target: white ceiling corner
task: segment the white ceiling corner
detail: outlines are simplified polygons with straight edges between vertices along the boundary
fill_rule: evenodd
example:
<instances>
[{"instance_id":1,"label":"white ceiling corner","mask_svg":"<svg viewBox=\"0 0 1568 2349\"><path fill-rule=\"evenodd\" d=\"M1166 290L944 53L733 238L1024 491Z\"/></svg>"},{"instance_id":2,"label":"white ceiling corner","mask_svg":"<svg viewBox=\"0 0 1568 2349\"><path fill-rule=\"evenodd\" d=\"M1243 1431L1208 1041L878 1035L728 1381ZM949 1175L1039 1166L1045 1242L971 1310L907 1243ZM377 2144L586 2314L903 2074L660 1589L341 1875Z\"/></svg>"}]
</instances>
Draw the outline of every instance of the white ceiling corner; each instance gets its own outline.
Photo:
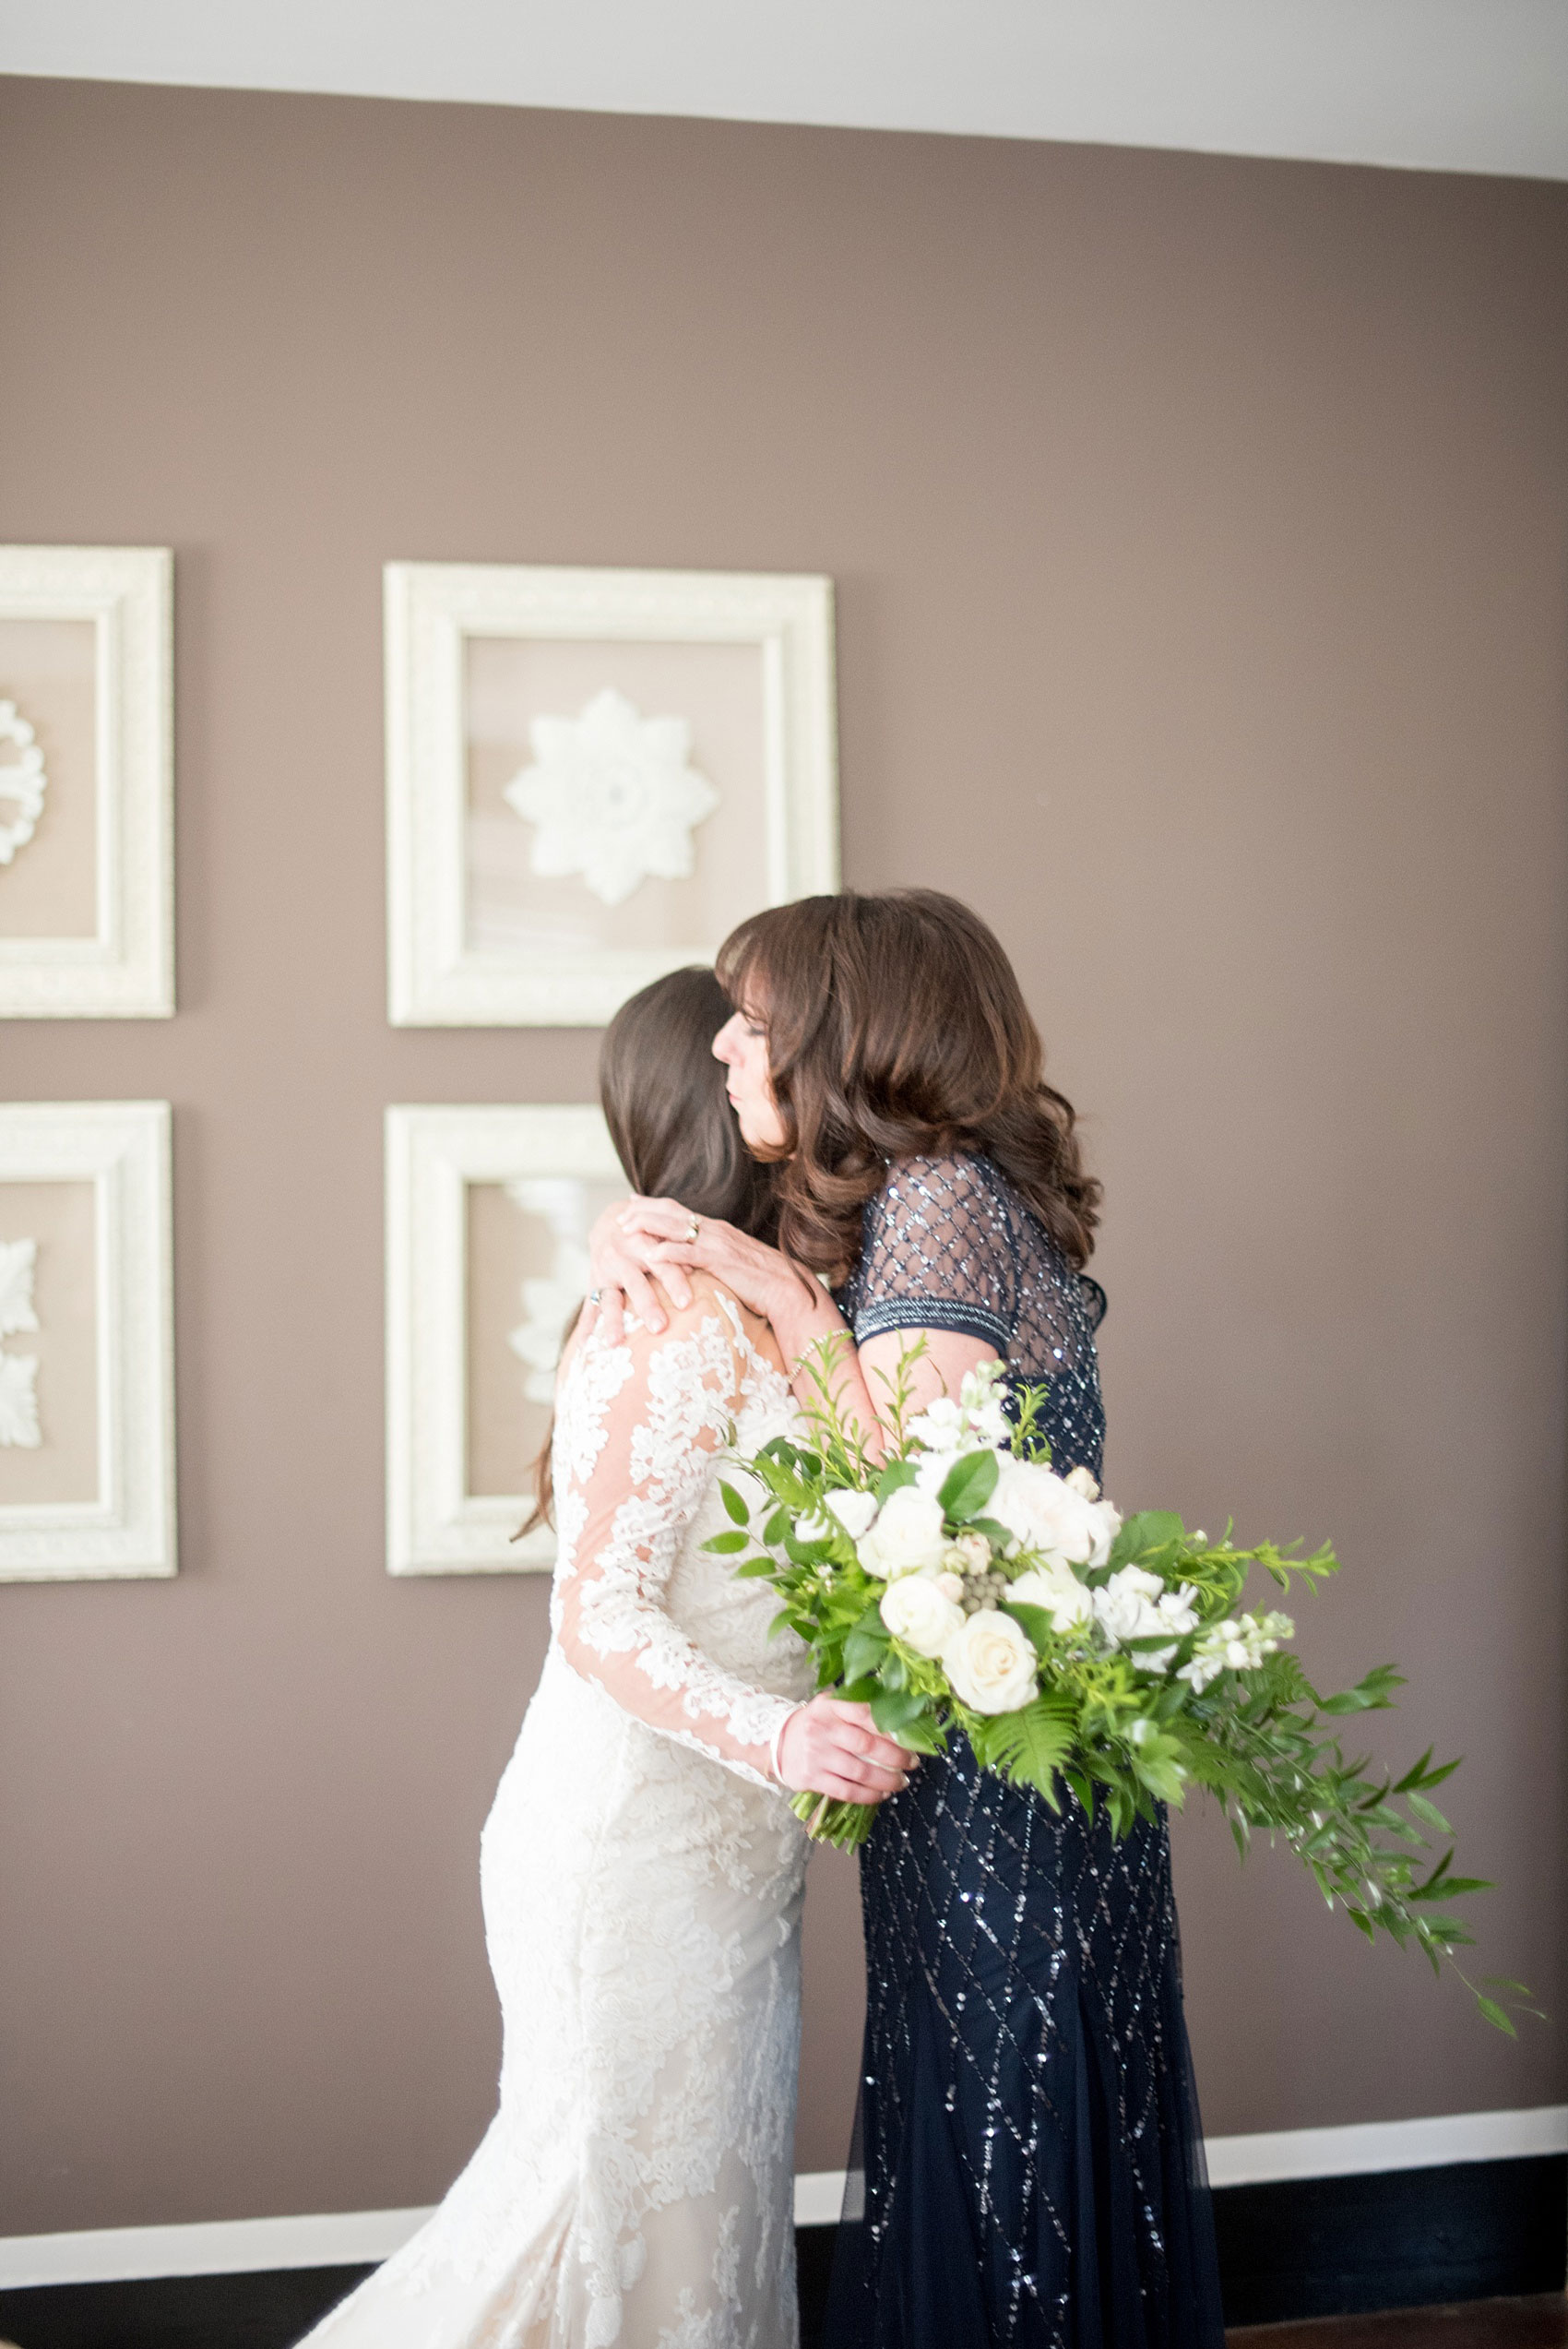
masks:
<instances>
[{"instance_id":1,"label":"white ceiling corner","mask_svg":"<svg viewBox=\"0 0 1568 2349\"><path fill-rule=\"evenodd\" d=\"M0 0L0 69L13 73L1097 142L1568 179L1568 0Z\"/></svg>"}]
</instances>

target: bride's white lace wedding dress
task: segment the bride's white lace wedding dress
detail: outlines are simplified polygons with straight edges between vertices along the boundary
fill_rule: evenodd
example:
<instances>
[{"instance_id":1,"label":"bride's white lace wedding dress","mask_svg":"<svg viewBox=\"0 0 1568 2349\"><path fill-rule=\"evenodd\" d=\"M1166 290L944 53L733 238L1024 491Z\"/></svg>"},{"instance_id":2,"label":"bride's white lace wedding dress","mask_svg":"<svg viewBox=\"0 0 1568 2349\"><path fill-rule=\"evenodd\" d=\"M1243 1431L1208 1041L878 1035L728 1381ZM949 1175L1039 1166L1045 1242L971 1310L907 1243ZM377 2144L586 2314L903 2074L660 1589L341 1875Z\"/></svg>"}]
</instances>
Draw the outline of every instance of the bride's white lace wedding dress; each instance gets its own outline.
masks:
<instances>
[{"instance_id":1,"label":"bride's white lace wedding dress","mask_svg":"<svg viewBox=\"0 0 1568 2349\"><path fill-rule=\"evenodd\" d=\"M613 1349L593 1333L570 1350L558 1383L553 1468L559 1547L547 1662L482 1835L481 1878L488 1948L504 2014L499 2112L472 2160L425 2227L310 2334L312 2349L790 2349L797 2340L791 2198L799 2015L798 1940L806 1839L769 1772L769 1746L781 1719L812 1687L806 1652L790 1635L768 1640L775 1595L700 1544L725 1525L715 1456L731 1439L746 1453L793 1424L793 1407L769 1334L723 1291L700 1282L693 1305L657 1340L635 1324Z\"/></svg>"}]
</instances>

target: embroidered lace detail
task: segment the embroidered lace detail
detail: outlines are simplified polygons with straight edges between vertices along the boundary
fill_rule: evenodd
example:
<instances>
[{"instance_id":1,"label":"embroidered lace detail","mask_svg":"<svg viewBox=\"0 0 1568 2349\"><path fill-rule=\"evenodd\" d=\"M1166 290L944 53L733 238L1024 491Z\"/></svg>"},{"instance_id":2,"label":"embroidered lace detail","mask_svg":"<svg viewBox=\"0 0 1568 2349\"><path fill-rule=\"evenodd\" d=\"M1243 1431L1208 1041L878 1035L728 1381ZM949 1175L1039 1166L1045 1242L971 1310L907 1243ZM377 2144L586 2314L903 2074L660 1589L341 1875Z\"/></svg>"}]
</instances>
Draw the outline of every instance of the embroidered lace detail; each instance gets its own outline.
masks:
<instances>
[{"instance_id":1,"label":"embroidered lace detail","mask_svg":"<svg viewBox=\"0 0 1568 2349\"><path fill-rule=\"evenodd\" d=\"M790 2187L799 2026L799 1925L806 1841L780 1790L763 1780L773 1722L811 1689L810 1660L793 1640L769 1640L773 1593L700 1545L728 1522L717 1487L719 1454L731 1434L742 1451L798 1426L782 1372L726 1294L707 1288L659 1340L634 1326L615 1349L589 1338L571 1349L558 1383L554 1465L558 1546L550 1656L482 1835L481 1877L487 1944L505 2023L499 2110L481 2147L430 2223L310 2337L325 2349L795 2349L796 2329Z\"/></svg>"},{"instance_id":2,"label":"embroidered lace detail","mask_svg":"<svg viewBox=\"0 0 1568 2349\"><path fill-rule=\"evenodd\" d=\"M586 1341L564 1384L562 1410L574 1425L570 1449L557 1441L555 1455L568 1491L580 1495L587 1515L561 1543L555 1582L557 1639L565 1660L639 1718L760 1784L768 1784L770 1742L794 1702L729 1668L683 1631L665 1602L682 1541L713 1479L714 1461L746 1409L765 1398L776 1411L789 1405L781 1373L757 1353L732 1297L714 1290L656 1340L634 1324L624 1376L614 1380L600 1369L594 1334Z\"/></svg>"}]
</instances>

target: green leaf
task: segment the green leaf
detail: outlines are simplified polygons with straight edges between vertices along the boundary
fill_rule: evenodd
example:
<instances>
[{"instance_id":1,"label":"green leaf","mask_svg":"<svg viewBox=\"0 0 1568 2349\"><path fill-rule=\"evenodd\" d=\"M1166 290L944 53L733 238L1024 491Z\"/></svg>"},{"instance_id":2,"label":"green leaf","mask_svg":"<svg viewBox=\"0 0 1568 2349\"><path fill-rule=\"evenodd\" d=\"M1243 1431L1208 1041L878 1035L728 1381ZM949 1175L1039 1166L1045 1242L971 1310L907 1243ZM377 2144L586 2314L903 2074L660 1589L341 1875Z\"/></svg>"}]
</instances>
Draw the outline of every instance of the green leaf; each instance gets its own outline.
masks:
<instances>
[{"instance_id":1,"label":"green leaf","mask_svg":"<svg viewBox=\"0 0 1568 2349\"><path fill-rule=\"evenodd\" d=\"M765 1526L763 1539L770 1546L778 1546L782 1544L790 1528L790 1519L787 1508L780 1503L770 1515Z\"/></svg>"},{"instance_id":2,"label":"green leaf","mask_svg":"<svg viewBox=\"0 0 1568 2349\"><path fill-rule=\"evenodd\" d=\"M711 1537L703 1543L702 1547L705 1551L721 1555L731 1555L746 1549L750 1542L749 1532L739 1530L730 1530Z\"/></svg>"},{"instance_id":3,"label":"green leaf","mask_svg":"<svg viewBox=\"0 0 1568 2349\"><path fill-rule=\"evenodd\" d=\"M735 1569L736 1579L769 1577L777 1571L774 1561L770 1557L762 1556L748 1560Z\"/></svg>"},{"instance_id":4,"label":"green leaf","mask_svg":"<svg viewBox=\"0 0 1568 2349\"><path fill-rule=\"evenodd\" d=\"M998 1553L1004 1555L1018 1540L1014 1531L990 1516L979 1515L968 1520L968 1530L982 1533Z\"/></svg>"},{"instance_id":5,"label":"green leaf","mask_svg":"<svg viewBox=\"0 0 1568 2349\"><path fill-rule=\"evenodd\" d=\"M1512 2038L1517 2038L1515 2027L1503 2008L1496 2000L1478 1993L1477 2001L1478 2009L1484 2020Z\"/></svg>"},{"instance_id":6,"label":"green leaf","mask_svg":"<svg viewBox=\"0 0 1568 2349\"><path fill-rule=\"evenodd\" d=\"M981 1734L987 1763L1013 1781L1034 1786L1057 1806L1054 1787L1055 1772L1072 1749L1074 1714L1070 1703L1044 1696L1018 1711L989 1718Z\"/></svg>"},{"instance_id":7,"label":"green leaf","mask_svg":"<svg viewBox=\"0 0 1568 2349\"><path fill-rule=\"evenodd\" d=\"M903 1486L915 1483L917 1475L916 1463L905 1461L895 1461L887 1465L879 1478L876 1488L876 1496L879 1506L886 1501L892 1493Z\"/></svg>"},{"instance_id":8,"label":"green leaf","mask_svg":"<svg viewBox=\"0 0 1568 2349\"><path fill-rule=\"evenodd\" d=\"M876 1727L885 1735L897 1737L927 1709L929 1699L917 1692L882 1690L871 1699L871 1713Z\"/></svg>"},{"instance_id":9,"label":"green leaf","mask_svg":"<svg viewBox=\"0 0 1568 2349\"><path fill-rule=\"evenodd\" d=\"M956 1523L964 1523L980 1512L995 1489L999 1474L999 1464L995 1455L989 1450L968 1453L957 1460L942 1485L938 1496L944 1514Z\"/></svg>"},{"instance_id":10,"label":"green leaf","mask_svg":"<svg viewBox=\"0 0 1568 2349\"><path fill-rule=\"evenodd\" d=\"M878 1669L878 1677L883 1687L890 1691L902 1691L908 1687L909 1675L903 1657L890 1645Z\"/></svg>"},{"instance_id":11,"label":"green leaf","mask_svg":"<svg viewBox=\"0 0 1568 2349\"><path fill-rule=\"evenodd\" d=\"M739 1526L748 1526L750 1520L750 1508L738 1491L728 1482L721 1479L719 1488L724 1508L731 1520Z\"/></svg>"},{"instance_id":12,"label":"green leaf","mask_svg":"<svg viewBox=\"0 0 1568 2349\"><path fill-rule=\"evenodd\" d=\"M1442 1834L1453 1833L1450 1824L1434 1805L1418 1791L1411 1789L1406 1797L1411 1810Z\"/></svg>"},{"instance_id":13,"label":"green leaf","mask_svg":"<svg viewBox=\"0 0 1568 2349\"><path fill-rule=\"evenodd\" d=\"M863 1617L849 1634L844 1646L844 1673L847 1679L857 1680L875 1673L889 1646L889 1634L873 1610L871 1619Z\"/></svg>"},{"instance_id":14,"label":"green leaf","mask_svg":"<svg viewBox=\"0 0 1568 2349\"><path fill-rule=\"evenodd\" d=\"M1109 1563L1113 1569L1181 1542L1184 1530L1181 1518L1173 1512L1152 1510L1136 1514L1123 1523L1111 1548Z\"/></svg>"},{"instance_id":15,"label":"green leaf","mask_svg":"<svg viewBox=\"0 0 1568 2349\"><path fill-rule=\"evenodd\" d=\"M1024 1603L1016 1603L1004 1599L1003 1611L1015 1618L1025 1630L1039 1653L1044 1656L1056 1640L1051 1616L1044 1609Z\"/></svg>"}]
</instances>

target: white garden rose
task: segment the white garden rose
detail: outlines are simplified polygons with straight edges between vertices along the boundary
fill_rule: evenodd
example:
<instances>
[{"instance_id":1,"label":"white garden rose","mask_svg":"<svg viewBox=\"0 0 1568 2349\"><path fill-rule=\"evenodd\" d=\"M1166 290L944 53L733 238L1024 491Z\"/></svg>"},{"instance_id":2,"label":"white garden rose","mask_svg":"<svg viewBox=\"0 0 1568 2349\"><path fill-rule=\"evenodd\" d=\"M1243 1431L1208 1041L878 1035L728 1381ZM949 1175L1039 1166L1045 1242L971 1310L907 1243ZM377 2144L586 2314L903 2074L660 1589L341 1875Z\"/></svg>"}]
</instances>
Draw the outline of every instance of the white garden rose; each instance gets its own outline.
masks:
<instances>
[{"instance_id":1,"label":"white garden rose","mask_svg":"<svg viewBox=\"0 0 1568 2349\"><path fill-rule=\"evenodd\" d=\"M879 1612L889 1633L925 1658L936 1659L967 1619L951 1596L939 1586L952 1577L932 1578L919 1573L905 1574L889 1582L879 1602Z\"/></svg>"},{"instance_id":2,"label":"white garden rose","mask_svg":"<svg viewBox=\"0 0 1568 2349\"><path fill-rule=\"evenodd\" d=\"M1070 1483L1041 1464L1004 1458L996 1486L985 1512L1009 1528L1018 1546L1037 1551L1051 1562L1096 1568L1105 1564L1122 1520L1111 1503L1087 1498L1082 1487Z\"/></svg>"},{"instance_id":3,"label":"white garden rose","mask_svg":"<svg viewBox=\"0 0 1568 2349\"><path fill-rule=\"evenodd\" d=\"M949 1569L944 1569L932 1578L935 1587L955 1603L961 1601L965 1591L965 1585L961 1575Z\"/></svg>"},{"instance_id":4,"label":"white garden rose","mask_svg":"<svg viewBox=\"0 0 1568 2349\"><path fill-rule=\"evenodd\" d=\"M874 1496L869 1492L846 1489L826 1495L826 1507L837 1519L850 1539L858 1544L869 1531L878 1513L878 1504Z\"/></svg>"},{"instance_id":5,"label":"white garden rose","mask_svg":"<svg viewBox=\"0 0 1568 2349\"><path fill-rule=\"evenodd\" d=\"M861 1561L867 1572L889 1580L939 1565L946 1544L941 1506L934 1496L911 1485L897 1487L882 1506L874 1524L858 1544Z\"/></svg>"},{"instance_id":6,"label":"white garden rose","mask_svg":"<svg viewBox=\"0 0 1568 2349\"><path fill-rule=\"evenodd\" d=\"M975 1711L994 1715L1021 1709L1036 1696L1037 1652L1016 1620L994 1609L985 1608L965 1617L942 1651L941 1660L956 1696Z\"/></svg>"},{"instance_id":7,"label":"white garden rose","mask_svg":"<svg viewBox=\"0 0 1568 2349\"><path fill-rule=\"evenodd\" d=\"M1041 1608L1050 1615L1057 1633L1065 1634L1091 1621L1094 1612L1092 1593L1064 1567L1052 1563L1042 1568L1032 1568L1012 1582L1007 1596L1009 1601Z\"/></svg>"}]
</instances>

